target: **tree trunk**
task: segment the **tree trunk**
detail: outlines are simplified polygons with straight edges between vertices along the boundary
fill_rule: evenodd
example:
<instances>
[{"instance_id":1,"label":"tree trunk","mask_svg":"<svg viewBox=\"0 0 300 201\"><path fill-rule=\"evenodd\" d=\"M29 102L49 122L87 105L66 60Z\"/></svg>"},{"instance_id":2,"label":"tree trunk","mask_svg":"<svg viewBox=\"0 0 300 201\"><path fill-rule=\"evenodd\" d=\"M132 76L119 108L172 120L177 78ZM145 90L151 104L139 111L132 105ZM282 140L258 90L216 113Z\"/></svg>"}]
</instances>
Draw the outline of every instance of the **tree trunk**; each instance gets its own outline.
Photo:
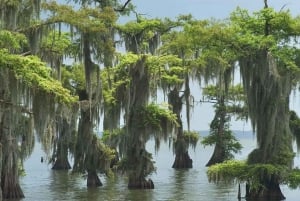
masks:
<instances>
[{"instance_id":1,"label":"tree trunk","mask_svg":"<svg viewBox=\"0 0 300 201\"><path fill-rule=\"evenodd\" d=\"M19 180L18 167L19 163L18 148L17 140L14 138L10 132L11 130L11 116L13 112L10 108L6 108L6 112L5 110L0 117L0 136L2 148L1 152L2 154L1 167L1 179L2 197L5 199L15 199L24 198L24 195L19 184ZM0 112L2 112L1 109L0 107Z\"/></svg>"},{"instance_id":2,"label":"tree trunk","mask_svg":"<svg viewBox=\"0 0 300 201\"><path fill-rule=\"evenodd\" d=\"M3 177L2 182L2 195L4 199L18 199L23 198L25 197L21 188L19 184L16 180L18 180L18 178L16 178L16 176L11 173L8 173Z\"/></svg>"},{"instance_id":3,"label":"tree trunk","mask_svg":"<svg viewBox=\"0 0 300 201\"><path fill-rule=\"evenodd\" d=\"M210 159L206 165L208 167L215 164L224 162L225 158L225 150L224 146L223 146L218 143L215 146L213 154Z\"/></svg>"},{"instance_id":4,"label":"tree trunk","mask_svg":"<svg viewBox=\"0 0 300 201\"><path fill-rule=\"evenodd\" d=\"M60 155L58 155L56 160L52 168L54 170L67 170L71 169L70 162L69 164L68 157Z\"/></svg>"},{"instance_id":5,"label":"tree trunk","mask_svg":"<svg viewBox=\"0 0 300 201\"><path fill-rule=\"evenodd\" d=\"M141 115L138 111L138 109L143 108L147 105L149 96L149 77L150 77L147 66L145 66L145 57L142 57L130 70L130 75L132 78L129 90L129 103L127 114L127 132L128 138L126 156L127 161L126 164L126 168L128 175L129 179L128 184L128 188L149 189L155 188L154 187L152 180L145 181L147 176L154 171L154 167L152 159L152 155L146 151L145 146L147 138L144 134L147 129L142 121Z\"/></svg>"},{"instance_id":6,"label":"tree trunk","mask_svg":"<svg viewBox=\"0 0 300 201\"><path fill-rule=\"evenodd\" d=\"M175 132L176 132L176 140L174 144L175 154L175 160L172 166L172 168L180 169L183 168L192 168L192 162L193 162L188 153L188 145L184 138L183 131L182 121L181 117L182 105L183 105L182 101L182 97L179 96L179 92L176 87L172 90L171 90L168 96L168 100L170 104L171 106L172 104L172 112L176 114L178 123L179 125Z\"/></svg>"},{"instance_id":7,"label":"tree trunk","mask_svg":"<svg viewBox=\"0 0 300 201\"><path fill-rule=\"evenodd\" d=\"M100 179L97 174L96 171L88 171L87 183L87 187L98 187L103 185L100 180Z\"/></svg>"},{"instance_id":8,"label":"tree trunk","mask_svg":"<svg viewBox=\"0 0 300 201\"><path fill-rule=\"evenodd\" d=\"M262 51L252 56L245 58L240 61L241 71L244 86L247 94L249 113L252 123L256 129L258 148L254 150L248 155L248 164L270 164L286 166L286 167L291 168L293 160L292 142L290 129L289 126L289 97L291 89L291 79L288 72L279 72L276 61L272 57L271 53L266 50L262 50ZM249 198L270 198L279 200L284 198L279 186L280 180L279 178L267 178L261 177L260 182L264 187L257 191L249 191Z\"/></svg>"},{"instance_id":9,"label":"tree trunk","mask_svg":"<svg viewBox=\"0 0 300 201\"><path fill-rule=\"evenodd\" d=\"M179 131L178 132L176 141L174 145L175 147L175 160L172 166L172 168L181 169L187 168L191 168L193 167L192 162L193 164L193 160L190 157L188 153L188 145L184 138L183 133L182 127L180 126L178 127ZM181 120L179 121L181 122ZM181 125L181 123L179 124Z\"/></svg>"},{"instance_id":10,"label":"tree trunk","mask_svg":"<svg viewBox=\"0 0 300 201\"><path fill-rule=\"evenodd\" d=\"M129 178L128 187L130 189L154 189L154 184L152 180L150 179L146 180L145 178L135 178L131 177Z\"/></svg>"},{"instance_id":11,"label":"tree trunk","mask_svg":"<svg viewBox=\"0 0 300 201\"><path fill-rule=\"evenodd\" d=\"M62 118L58 119L60 120L62 125L60 126L63 127L59 129L59 133L58 140L56 148L56 153L55 151L54 157L56 157L56 159L52 168L54 170L67 170L71 169L70 162L69 164L68 157L68 131L72 129L66 120L67 119Z\"/></svg>"},{"instance_id":12,"label":"tree trunk","mask_svg":"<svg viewBox=\"0 0 300 201\"><path fill-rule=\"evenodd\" d=\"M285 197L281 191L280 186L278 182L278 179L270 178L272 179L266 179L265 181L261 181L262 184L264 184L264 187L262 187L257 190L249 190L248 195L246 195L246 199L250 201L255 201L260 199L265 200L272 200L277 201L284 200L285 198Z\"/></svg>"},{"instance_id":13,"label":"tree trunk","mask_svg":"<svg viewBox=\"0 0 300 201\"><path fill-rule=\"evenodd\" d=\"M2 145L0 142L0 174L2 171ZM3 196L2 192L2 188L0 188L0 200L2 200ZM2 179L0 176L0 185L2 183ZM0 132L1 130L1 122L0 124ZM1 115L0 117L1 119Z\"/></svg>"},{"instance_id":14,"label":"tree trunk","mask_svg":"<svg viewBox=\"0 0 300 201\"><path fill-rule=\"evenodd\" d=\"M18 163L16 149L17 145L15 140L9 139L8 140L6 147L3 147L4 150L3 155L3 161L2 174L1 183L2 191L2 195L4 199L17 199L24 198L24 195L21 188L19 184Z\"/></svg>"},{"instance_id":15,"label":"tree trunk","mask_svg":"<svg viewBox=\"0 0 300 201\"><path fill-rule=\"evenodd\" d=\"M193 160L190 157L188 153L189 152L184 152L186 153L180 153L176 154L174 164L173 162L172 168L179 169L187 168L191 168L193 167L192 162L193 164Z\"/></svg>"},{"instance_id":16,"label":"tree trunk","mask_svg":"<svg viewBox=\"0 0 300 201\"><path fill-rule=\"evenodd\" d=\"M76 144L74 160L74 165L73 167L74 171L82 172L86 170L86 166L85 161L88 156L88 150L90 147L92 140L92 132L93 126L91 120L91 115L89 110L87 109L81 109L80 117L78 127L78 132Z\"/></svg>"},{"instance_id":17,"label":"tree trunk","mask_svg":"<svg viewBox=\"0 0 300 201\"><path fill-rule=\"evenodd\" d=\"M216 130L217 131L213 131L215 135L217 135L216 139L217 139L214 150L213 154L210 159L206 165L207 167L215 164L224 162L226 159L226 152L225 148L227 143L224 139L225 126L226 120L226 113L225 98L223 94L218 100L219 107L217 108L215 116L210 126L211 131L212 130Z\"/></svg>"}]
</instances>

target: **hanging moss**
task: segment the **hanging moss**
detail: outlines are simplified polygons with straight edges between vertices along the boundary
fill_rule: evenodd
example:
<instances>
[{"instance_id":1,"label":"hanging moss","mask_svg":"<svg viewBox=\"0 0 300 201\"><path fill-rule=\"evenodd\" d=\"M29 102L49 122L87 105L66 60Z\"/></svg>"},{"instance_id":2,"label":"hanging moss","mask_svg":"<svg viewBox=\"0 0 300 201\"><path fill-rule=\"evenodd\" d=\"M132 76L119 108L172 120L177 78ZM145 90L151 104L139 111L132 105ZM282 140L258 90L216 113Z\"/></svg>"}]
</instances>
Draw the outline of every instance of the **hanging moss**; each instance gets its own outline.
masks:
<instances>
[{"instance_id":1,"label":"hanging moss","mask_svg":"<svg viewBox=\"0 0 300 201\"><path fill-rule=\"evenodd\" d=\"M238 34L235 41L233 43L237 52L240 69L243 81L243 85L247 99L247 105L250 118L257 137L258 147L250 153L247 162L254 165L259 164L270 164L274 166L281 166L284 170L288 171L292 166L294 154L292 148L292 137L289 125L289 98L291 91L292 85L299 72L297 64L297 45L294 44L295 35L299 35L299 25L296 19L292 18L289 12L277 12L270 8L266 7L263 9L250 15L246 10L238 9L232 14L231 19L234 28ZM266 198L273 196L272 198L281 199L284 197L280 189L281 178L276 174L270 178L264 176L263 172L261 172L261 178L258 180L259 184L265 187L249 193L249 196L256 198ZM281 22L284 26L280 27Z\"/></svg>"},{"instance_id":2,"label":"hanging moss","mask_svg":"<svg viewBox=\"0 0 300 201\"><path fill-rule=\"evenodd\" d=\"M187 144L193 148L195 150L196 147L199 139L199 132L195 131L190 131L184 130L183 134L184 136L184 140L186 141L186 145Z\"/></svg>"},{"instance_id":3,"label":"hanging moss","mask_svg":"<svg viewBox=\"0 0 300 201\"><path fill-rule=\"evenodd\" d=\"M123 128L118 128L120 129L108 130L104 130L102 134L101 140L106 144L110 146L115 147L119 145L123 135L125 134Z\"/></svg>"},{"instance_id":4,"label":"hanging moss","mask_svg":"<svg viewBox=\"0 0 300 201\"><path fill-rule=\"evenodd\" d=\"M40 90L44 91L49 94L53 94L58 100L67 103L71 103L77 100L77 98L69 94L69 91L62 87L60 82L53 79L50 75L50 70L36 57L26 57L15 55L10 54L4 50L0 50L0 68L8 68L14 72L16 78L20 80L30 87L35 87Z\"/></svg>"},{"instance_id":5,"label":"hanging moss","mask_svg":"<svg viewBox=\"0 0 300 201\"><path fill-rule=\"evenodd\" d=\"M244 161L229 160L223 163L218 164L210 166L207 171L207 175L210 182L218 183L221 182L247 183L250 184L251 188L258 190L262 185L261 180L262 177L268 180L274 177L280 179L281 183L286 184L292 188L296 188L300 186L300 182L299 177L300 176L299 169L288 170L287 168L279 165L265 164L261 164L249 165Z\"/></svg>"},{"instance_id":6,"label":"hanging moss","mask_svg":"<svg viewBox=\"0 0 300 201\"><path fill-rule=\"evenodd\" d=\"M152 103L143 108L138 108L137 111L142 119L141 118L142 125L139 125L139 127L144 129L146 128L150 130L153 128L153 130L161 131L168 130L167 127L167 123L169 123L177 125L177 118L175 114L174 114L170 111L166 109L164 109L155 104Z\"/></svg>"}]
</instances>

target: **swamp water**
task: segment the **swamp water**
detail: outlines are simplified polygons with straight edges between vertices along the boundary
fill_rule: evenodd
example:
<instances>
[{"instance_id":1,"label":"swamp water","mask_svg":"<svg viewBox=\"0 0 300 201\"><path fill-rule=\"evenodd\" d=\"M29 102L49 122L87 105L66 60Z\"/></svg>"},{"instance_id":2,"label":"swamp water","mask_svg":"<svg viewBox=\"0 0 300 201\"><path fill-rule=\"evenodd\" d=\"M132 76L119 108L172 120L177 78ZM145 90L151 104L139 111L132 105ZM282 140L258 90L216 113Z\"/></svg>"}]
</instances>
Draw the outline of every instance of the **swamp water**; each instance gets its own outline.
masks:
<instances>
[{"instance_id":1,"label":"swamp water","mask_svg":"<svg viewBox=\"0 0 300 201\"><path fill-rule=\"evenodd\" d=\"M26 197L20 201L123 201L199 201L237 201L237 191L238 189L236 185L220 184L218 185L208 182L205 165L209 159L213 151L213 147L204 147L199 143L194 151L192 149L188 152L193 160L193 168L188 170L175 170L171 168L172 164L174 160L174 156L167 143L162 143L159 152L155 154L153 141L150 141L147 145L147 150L153 153L153 158L156 162L157 171L151 177L156 188L152 190L128 190L126 176L109 179L105 177L101 177L102 187L91 189L86 189L86 180L81 175L71 174L71 172L51 170L51 166L46 163L40 163L41 156L46 157L41 148L40 143L36 143L34 151L31 157L24 162L26 176L22 177L20 183ZM251 132L237 132L237 136L244 147L241 154L236 155L236 159L245 159L249 152L255 148L255 138ZM282 191L286 197L286 201L299 201L300 194L300 190L290 190L287 186L282 186ZM300 155L295 156L295 166L300 167ZM242 185L242 195L244 195L244 185Z\"/></svg>"}]
</instances>

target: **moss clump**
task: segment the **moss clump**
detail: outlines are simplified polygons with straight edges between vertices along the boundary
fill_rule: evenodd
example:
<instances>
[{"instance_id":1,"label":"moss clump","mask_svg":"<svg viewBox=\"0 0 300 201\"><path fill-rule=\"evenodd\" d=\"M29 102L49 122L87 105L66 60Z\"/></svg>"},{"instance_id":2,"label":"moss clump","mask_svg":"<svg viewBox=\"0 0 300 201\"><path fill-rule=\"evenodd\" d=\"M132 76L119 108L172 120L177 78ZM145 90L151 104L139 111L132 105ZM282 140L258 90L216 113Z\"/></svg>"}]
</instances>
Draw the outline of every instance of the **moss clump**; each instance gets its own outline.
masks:
<instances>
[{"instance_id":1,"label":"moss clump","mask_svg":"<svg viewBox=\"0 0 300 201\"><path fill-rule=\"evenodd\" d=\"M289 187L294 188L300 187L300 170L296 168L292 170L290 170L286 167L278 165L268 164L257 164L249 165L246 161L228 160L228 161L210 166L207 171L207 175L210 183L211 182L217 183L222 182L232 182L241 183L245 182L249 184L252 189L257 189L266 186L260 181L266 181L265 183L269 183L267 181L270 181L275 178L279 180L281 184L287 184Z\"/></svg>"}]
</instances>

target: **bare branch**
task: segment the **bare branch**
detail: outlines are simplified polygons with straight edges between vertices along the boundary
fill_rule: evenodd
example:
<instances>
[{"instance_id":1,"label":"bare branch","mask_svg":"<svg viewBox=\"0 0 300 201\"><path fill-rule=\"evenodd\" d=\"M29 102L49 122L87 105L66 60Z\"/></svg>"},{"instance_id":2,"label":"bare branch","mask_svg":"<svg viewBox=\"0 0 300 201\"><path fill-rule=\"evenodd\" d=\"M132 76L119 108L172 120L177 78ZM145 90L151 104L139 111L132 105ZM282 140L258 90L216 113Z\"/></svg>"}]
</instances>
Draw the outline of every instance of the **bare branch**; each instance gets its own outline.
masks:
<instances>
[{"instance_id":1,"label":"bare branch","mask_svg":"<svg viewBox=\"0 0 300 201\"><path fill-rule=\"evenodd\" d=\"M115 8L114 10L117 12L123 12L127 6L131 1L132 0L127 0L121 8L117 9Z\"/></svg>"},{"instance_id":2,"label":"bare branch","mask_svg":"<svg viewBox=\"0 0 300 201\"><path fill-rule=\"evenodd\" d=\"M265 7L263 8L268 8L268 4L267 0L264 0Z\"/></svg>"}]
</instances>

